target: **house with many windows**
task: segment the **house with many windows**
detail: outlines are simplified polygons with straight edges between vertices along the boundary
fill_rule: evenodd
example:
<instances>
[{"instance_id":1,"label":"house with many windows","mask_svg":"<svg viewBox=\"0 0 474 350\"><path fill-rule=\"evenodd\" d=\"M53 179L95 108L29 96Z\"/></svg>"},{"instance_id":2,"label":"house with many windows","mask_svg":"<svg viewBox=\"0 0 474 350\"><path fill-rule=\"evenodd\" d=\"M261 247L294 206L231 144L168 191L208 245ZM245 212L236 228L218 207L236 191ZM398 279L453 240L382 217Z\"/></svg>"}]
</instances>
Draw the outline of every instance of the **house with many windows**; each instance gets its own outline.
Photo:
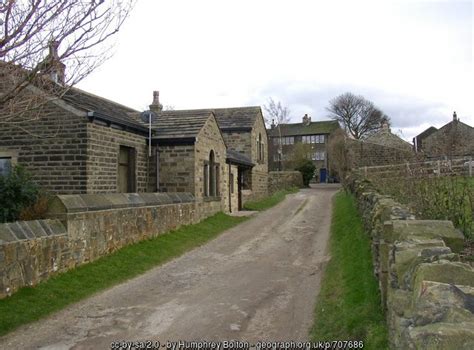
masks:
<instances>
[{"instance_id":1,"label":"house with many windows","mask_svg":"<svg viewBox=\"0 0 474 350\"><path fill-rule=\"evenodd\" d=\"M340 127L337 121L317 121L313 122L309 116L305 114L302 119L302 123L293 123L274 125L273 123L268 131L269 135L269 148L268 146L269 156L268 162L270 171L287 170L291 170L291 158L296 144L306 144L308 151L307 157L312 160L316 168L315 177L314 181L323 182L328 181L328 176L331 165L330 155L328 153L328 144L329 138L334 131Z\"/></svg>"}]
</instances>

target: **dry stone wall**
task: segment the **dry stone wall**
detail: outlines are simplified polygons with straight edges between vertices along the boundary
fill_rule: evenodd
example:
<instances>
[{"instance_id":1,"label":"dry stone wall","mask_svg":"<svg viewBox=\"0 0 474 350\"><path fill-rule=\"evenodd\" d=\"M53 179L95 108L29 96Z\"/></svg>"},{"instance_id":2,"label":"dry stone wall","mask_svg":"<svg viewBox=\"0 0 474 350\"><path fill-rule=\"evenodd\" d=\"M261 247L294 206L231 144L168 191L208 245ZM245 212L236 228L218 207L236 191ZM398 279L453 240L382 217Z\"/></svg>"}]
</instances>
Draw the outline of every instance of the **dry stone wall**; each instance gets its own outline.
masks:
<instances>
[{"instance_id":1,"label":"dry stone wall","mask_svg":"<svg viewBox=\"0 0 474 350\"><path fill-rule=\"evenodd\" d=\"M0 298L10 295L21 287L34 285L59 272L63 272L111 253L124 246L146 239L152 238L183 225L192 224L221 211L221 200L211 200L197 203L191 193L142 193L114 194L101 194L61 195L54 197L49 209L50 220L35 221L0 224Z\"/></svg>"},{"instance_id":2,"label":"dry stone wall","mask_svg":"<svg viewBox=\"0 0 474 350\"><path fill-rule=\"evenodd\" d=\"M464 237L449 221L417 220L408 208L398 203L389 196L379 194L370 182L353 175L346 182L346 187L355 194L358 206L371 239L375 274L378 278L383 305L386 309L391 347L397 349L474 349L474 269L468 264L460 262L459 256L456 252L462 247Z\"/></svg>"},{"instance_id":3,"label":"dry stone wall","mask_svg":"<svg viewBox=\"0 0 474 350\"><path fill-rule=\"evenodd\" d=\"M287 189L293 187L304 188L302 174L298 171L275 171L268 173L268 189L269 195L277 191Z\"/></svg>"}]
</instances>

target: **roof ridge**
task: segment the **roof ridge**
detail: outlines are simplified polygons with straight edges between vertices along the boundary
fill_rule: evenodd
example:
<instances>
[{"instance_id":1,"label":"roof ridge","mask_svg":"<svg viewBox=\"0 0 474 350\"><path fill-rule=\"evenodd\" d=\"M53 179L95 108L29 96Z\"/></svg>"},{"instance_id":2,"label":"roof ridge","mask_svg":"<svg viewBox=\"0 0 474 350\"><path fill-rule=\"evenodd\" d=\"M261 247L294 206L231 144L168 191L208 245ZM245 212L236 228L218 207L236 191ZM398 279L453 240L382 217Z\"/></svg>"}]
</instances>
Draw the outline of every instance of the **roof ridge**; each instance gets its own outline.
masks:
<instances>
[{"instance_id":1,"label":"roof ridge","mask_svg":"<svg viewBox=\"0 0 474 350\"><path fill-rule=\"evenodd\" d=\"M72 87L68 90L72 91L76 90L81 93L83 93L92 97L95 98L102 100L127 109L130 110L128 113L136 112L140 113L141 112L137 110L128 106L122 104L109 99L92 93L82 89L76 87Z\"/></svg>"}]
</instances>

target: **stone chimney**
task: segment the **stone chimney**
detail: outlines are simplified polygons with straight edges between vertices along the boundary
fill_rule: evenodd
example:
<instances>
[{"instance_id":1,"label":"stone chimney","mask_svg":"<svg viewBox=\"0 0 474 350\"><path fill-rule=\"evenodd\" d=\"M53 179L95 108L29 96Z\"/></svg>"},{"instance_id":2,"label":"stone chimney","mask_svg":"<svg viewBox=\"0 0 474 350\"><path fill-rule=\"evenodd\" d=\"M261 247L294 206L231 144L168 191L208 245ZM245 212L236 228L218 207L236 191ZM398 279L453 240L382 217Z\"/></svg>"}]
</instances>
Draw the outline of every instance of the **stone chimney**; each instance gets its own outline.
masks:
<instances>
[{"instance_id":1,"label":"stone chimney","mask_svg":"<svg viewBox=\"0 0 474 350\"><path fill-rule=\"evenodd\" d=\"M309 115L307 114L305 114L302 119L302 121L303 125L308 126L311 122L311 118L307 116Z\"/></svg>"},{"instance_id":2,"label":"stone chimney","mask_svg":"<svg viewBox=\"0 0 474 350\"><path fill-rule=\"evenodd\" d=\"M271 128L272 129L274 129L276 127L274 119L272 119Z\"/></svg>"},{"instance_id":3,"label":"stone chimney","mask_svg":"<svg viewBox=\"0 0 474 350\"><path fill-rule=\"evenodd\" d=\"M386 133L390 133L391 132L388 121L384 119L382 122L381 127L382 132Z\"/></svg>"},{"instance_id":4,"label":"stone chimney","mask_svg":"<svg viewBox=\"0 0 474 350\"><path fill-rule=\"evenodd\" d=\"M159 91L153 91L153 100L151 105L149 105L150 110L155 113L158 114L162 111L163 107L163 106L159 101Z\"/></svg>"},{"instance_id":5,"label":"stone chimney","mask_svg":"<svg viewBox=\"0 0 474 350\"><path fill-rule=\"evenodd\" d=\"M454 110L453 115L453 121L455 121L455 122L459 120L457 117L457 114Z\"/></svg>"},{"instance_id":6,"label":"stone chimney","mask_svg":"<svg viewBox=\"0 0 474 350\"><path fill-rule=\"evenodd\" d=\"M64 85L65 81L65 70L66 66L60 60L58 53L59 41L49 41L49 49L48 62L50 66L49 71L50 76L53 81L57 84Z\"/></svg>"}]
</instances>

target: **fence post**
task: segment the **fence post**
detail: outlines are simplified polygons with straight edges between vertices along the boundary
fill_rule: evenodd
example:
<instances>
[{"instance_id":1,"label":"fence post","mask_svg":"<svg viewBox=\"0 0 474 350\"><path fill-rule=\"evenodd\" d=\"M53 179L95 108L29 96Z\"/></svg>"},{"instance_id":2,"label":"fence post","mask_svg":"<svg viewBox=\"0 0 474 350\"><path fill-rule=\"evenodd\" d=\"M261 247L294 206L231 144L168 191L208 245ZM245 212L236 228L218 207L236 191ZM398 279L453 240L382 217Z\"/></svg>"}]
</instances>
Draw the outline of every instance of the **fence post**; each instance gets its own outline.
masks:
<instances>
[{"instance_id":1,"label":"fence post","mask_svg":"<svg viewBox=\"0 0 474 350\"><path fill-rule=\"evenodd\" d=\"M438 160L437 163L437 176L439 177L441 174L440 160Z\"/></svg>"}]
</instances>

